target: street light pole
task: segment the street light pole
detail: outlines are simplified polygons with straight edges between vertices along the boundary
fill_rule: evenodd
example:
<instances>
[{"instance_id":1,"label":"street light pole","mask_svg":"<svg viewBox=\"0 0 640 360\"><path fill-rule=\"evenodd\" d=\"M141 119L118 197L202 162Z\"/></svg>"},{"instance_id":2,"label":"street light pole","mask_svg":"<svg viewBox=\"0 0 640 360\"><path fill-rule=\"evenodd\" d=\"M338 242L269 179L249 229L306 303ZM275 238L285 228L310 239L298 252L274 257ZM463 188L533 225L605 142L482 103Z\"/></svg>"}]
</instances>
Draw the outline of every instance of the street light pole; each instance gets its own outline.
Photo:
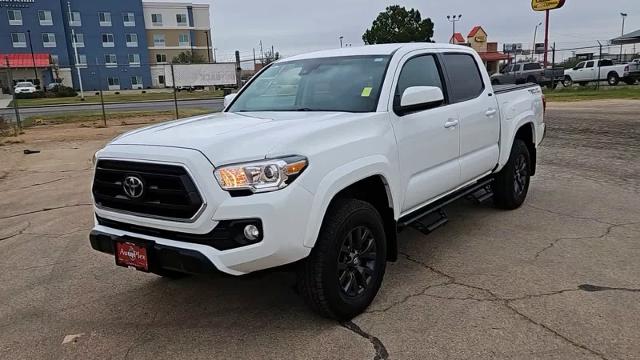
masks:
<instances>
[{"instance_id":1,"label":"street light pole","mask_svg":"<svg viewBox=\"0 0 640 360\"><path fill-rule=\"evenodd\" d=\"M31 55L33 64L33 68L36 82L36 86L38 86L40 82L38 76L37 68L36 65L35 58L32 41L31 38L31 30L27 30L28 37L30 46Z\"/></svg>"},{"instance_id":2,"label":"street light pole","mask_svg":"<svg viewBox=\"0 0 640 360\"><path fill-rule=\"evenodd\" d=\"M455 31L456 23L456 22L460 21L462 16L462 14L458 14L460 15L447 16L447 20L452 23L453 29L452 35L450 41L451 44L455 43L455 37L456 29Z\"/></svg>"},{"instance_id":3,"label":"street light pole","mask_svg":"<svg viewBox=\"0 0 640 360\"><path fill-rule=\"evenodd\" d=\"M340 48L343 48L343 42L344 36L340 36L339 38L340 44Z\"/></svg>"},{"instance_id":4,"label":"street light pole","mask_svg":"<svg viewBox=\"0 0 640 360\"><path fill-rule=\"evenodd\" d=\"M537 31L540 26L542 26L542 22L541 22L536 25L534 32L533 44L532 49L532 62L534 58L534 57L536 54L536 45Z\"/></svg>"},{"instance_id":5,"label":"street light pole","mask_svg":"<svg viewBox=\"0 0 640 360\"><path fill-rule=\"evenodd\" d=\"M628 14L627 13L623 13L621 12L620 14L622 18L622 27L621 36L624 36L624 34L625 20ZM620 47L620 60L622 63L623 59L623 44L621 44Z\"/></svg>"}]
</instances>

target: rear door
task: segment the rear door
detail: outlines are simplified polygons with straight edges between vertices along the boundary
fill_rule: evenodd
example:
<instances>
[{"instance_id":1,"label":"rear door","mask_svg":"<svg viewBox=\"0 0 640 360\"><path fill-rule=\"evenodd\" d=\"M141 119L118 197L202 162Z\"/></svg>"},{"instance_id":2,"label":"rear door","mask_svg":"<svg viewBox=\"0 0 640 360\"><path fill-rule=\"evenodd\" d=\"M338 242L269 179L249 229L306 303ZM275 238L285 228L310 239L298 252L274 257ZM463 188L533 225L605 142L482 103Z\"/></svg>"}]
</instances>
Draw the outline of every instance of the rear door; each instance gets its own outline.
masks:
<instances>
[{"instance_id":1,"label":"rear door","mask_svg":"<svg viewBox=\"0 0 640 360\"><path fill-rule=\"evenodd\" d=\"M394 97L393 103L392 122L397 141L401 178L406 191L402 211L409 212L432 199L453 189L459 184L460 178L459 153L460 147L460 130L458 124L457 112L449 107L440 59L434 54L421 52L414 52L405 56L401 62L400 71L393 85ZM442 105L425 110L402 114L395 110L399 104L403 93L408 88L415 86L436 86L443 90L445 101Z\"/></svg>"},{"instance_id":2,"label":"rear door","mask_svg":"<svg viewBox=\"0 0 640 360\"><path fill-rule=\"evenodd\" d=\"M447 77L447 87L449 92L450 106L457 114L460 121L460 148L461 184L471 181L491 171L498 164L499 152L500 120L497 101L491 85L487 83L476 57L468 53L458 53L453 52L443 54L443 62L445 66Z\"/></svg>"}]
</instances>

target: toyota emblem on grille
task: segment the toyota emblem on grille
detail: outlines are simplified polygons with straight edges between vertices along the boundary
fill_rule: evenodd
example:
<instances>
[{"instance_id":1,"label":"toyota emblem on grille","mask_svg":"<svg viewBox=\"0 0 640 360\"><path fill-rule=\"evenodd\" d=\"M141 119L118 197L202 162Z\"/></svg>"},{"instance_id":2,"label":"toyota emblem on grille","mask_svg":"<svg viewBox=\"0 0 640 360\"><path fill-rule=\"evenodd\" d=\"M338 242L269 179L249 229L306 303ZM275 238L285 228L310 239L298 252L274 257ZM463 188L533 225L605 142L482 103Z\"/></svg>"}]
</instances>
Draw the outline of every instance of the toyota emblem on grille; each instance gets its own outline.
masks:
<instances>
[{"instance_id":1,"label":"toyota emblem on grille","mask_svg":"<svg viewBox=\"0 0 640 360\"><path fill-rule=\"evenodd\" d=\"M126 195L131 198L134 199L140 198L143 194L144 190L144 185L142 181L139 177L135 176L127 176L124 180L123 184L123 188Z\"/></svg>"}]
</instances>

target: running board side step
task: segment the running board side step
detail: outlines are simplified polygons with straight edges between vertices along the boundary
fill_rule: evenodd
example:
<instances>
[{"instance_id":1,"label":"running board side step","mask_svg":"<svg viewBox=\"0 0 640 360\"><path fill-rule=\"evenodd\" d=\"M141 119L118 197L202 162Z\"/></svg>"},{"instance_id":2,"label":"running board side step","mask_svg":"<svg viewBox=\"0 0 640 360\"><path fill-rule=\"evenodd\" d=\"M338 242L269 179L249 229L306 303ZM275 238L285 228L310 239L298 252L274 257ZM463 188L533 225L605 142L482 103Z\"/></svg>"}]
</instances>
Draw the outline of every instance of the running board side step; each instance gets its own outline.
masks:
<instances>
[{"instance_id":1,"label":"running board side step","mask_svg":"<svg viewBox=\"0 0 640 360\"><path fill-rule=\"evenodd\" d=\"M486 178L456 192L448 195L414 212L399 219L397 226L399 232L407 227L411 226L424 233L428 234L448 222L447 216L443 209L447 205L463 197L469 197L480 203L487 200L493 195L490 186L494 179L492 178Z\"/></svg>"}]
</instances>

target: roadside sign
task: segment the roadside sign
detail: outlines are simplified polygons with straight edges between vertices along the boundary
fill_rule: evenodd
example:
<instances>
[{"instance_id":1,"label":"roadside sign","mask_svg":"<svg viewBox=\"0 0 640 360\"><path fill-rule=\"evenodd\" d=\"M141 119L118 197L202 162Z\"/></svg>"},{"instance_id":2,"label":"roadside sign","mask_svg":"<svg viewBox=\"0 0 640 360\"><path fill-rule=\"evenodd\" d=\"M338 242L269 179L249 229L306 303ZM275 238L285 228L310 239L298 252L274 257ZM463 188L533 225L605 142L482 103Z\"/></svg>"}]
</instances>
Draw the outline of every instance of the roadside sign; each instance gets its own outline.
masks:
<instances>
[{"instance_id":1,"label":"roadside sign","mask_svg":"<svg viewBox=\"0 0 640 360\"><path fill-rule=\"evenodd\" d=\"M564 6L564 5L566 1L564 0L532 0L532 6L533 10L538 11L544 11L558 9Z\"/></svg>"},{"instance_id":2,"label":"roadside sign","mask_svg":"<svg viewBox=\"0 0 640 360\"><path fill-rule=\"evenodd\" d=\"M213 64L178 64L174 65L175 77L176 86L214 86L231 85L236 83L236 68L234 63L217 63ZM166 86L173 87L173 78L171 75L171 66L167 65L163 65L166 82Z\"/></svg>"}]
</instances>

